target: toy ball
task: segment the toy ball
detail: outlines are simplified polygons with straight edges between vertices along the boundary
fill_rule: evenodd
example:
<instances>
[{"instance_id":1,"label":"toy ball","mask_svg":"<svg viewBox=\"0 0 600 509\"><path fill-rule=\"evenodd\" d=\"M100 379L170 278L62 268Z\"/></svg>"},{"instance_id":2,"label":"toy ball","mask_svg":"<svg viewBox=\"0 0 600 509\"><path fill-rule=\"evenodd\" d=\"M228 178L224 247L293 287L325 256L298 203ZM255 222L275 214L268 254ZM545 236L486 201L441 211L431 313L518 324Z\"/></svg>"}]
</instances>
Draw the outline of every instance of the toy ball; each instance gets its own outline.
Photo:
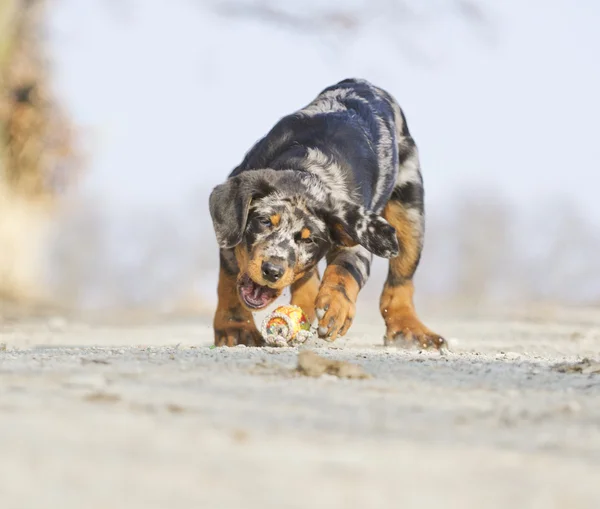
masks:
<instances>
[{"instance_id":1,"label":"toy ball","mask_svg":"<svg viewBox=\"0 0 600 509\"><path fill-rule=\"evenodd\" d=\"M310 329L311 324L305 314L300 307L293 305L285 305L277 308L265 318L262 324L261 332L264 339L268 346L293 346L304 342L313 335Z\"/></svg>"}]
</instances>

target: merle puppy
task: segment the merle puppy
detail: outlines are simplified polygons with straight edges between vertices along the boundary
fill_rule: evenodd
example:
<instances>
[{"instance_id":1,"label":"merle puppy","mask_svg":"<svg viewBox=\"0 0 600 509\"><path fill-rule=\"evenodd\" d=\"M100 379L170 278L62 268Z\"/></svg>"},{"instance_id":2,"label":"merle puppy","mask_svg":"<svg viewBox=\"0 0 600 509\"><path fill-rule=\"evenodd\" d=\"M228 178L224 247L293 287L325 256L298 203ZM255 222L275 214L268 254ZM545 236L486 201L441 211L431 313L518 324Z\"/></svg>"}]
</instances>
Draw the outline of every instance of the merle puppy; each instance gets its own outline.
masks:
<instances>
[{"instance_id":1,"label":"merle puppy","mask_svg":"<svg viewBox=\"0 0 600 509\"><path fill-rule=\"evenodd\" d=\"M422 348L440 348L445 344L444 339L426 327L417 317L413 302L413 277L421 255L424 229L423 184L416 145L409 132L403 112L390 94L364 80L349 79L325 89L306 107L281 119L268 134L254 145L224 183L216 187L210 195L210 211L220 251L220 271L218 287L218 305L214 321L215 344L231 346L238 344L261 345L262 339L254 323L251 312L265 307L277 298L285 287L291 286L291 302L301 307L312 322L318 318L318 336L332 340L347 333L355 314L355 302L369 275L373 255L389 259L389 270L380 301L380 309L386 325L385 343L413 344ZM316 264L325 256L328 262L321 281Z\"/></svg>"}]
</instances>

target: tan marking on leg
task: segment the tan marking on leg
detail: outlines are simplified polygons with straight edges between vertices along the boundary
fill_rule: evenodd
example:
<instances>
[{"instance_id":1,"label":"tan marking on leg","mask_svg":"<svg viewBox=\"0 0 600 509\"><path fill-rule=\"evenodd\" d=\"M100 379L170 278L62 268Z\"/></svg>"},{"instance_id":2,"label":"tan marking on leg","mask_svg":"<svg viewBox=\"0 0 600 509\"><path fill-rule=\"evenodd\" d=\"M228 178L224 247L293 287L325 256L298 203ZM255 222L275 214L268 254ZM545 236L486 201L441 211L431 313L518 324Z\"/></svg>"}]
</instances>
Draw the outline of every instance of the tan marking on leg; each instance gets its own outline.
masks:
<instances>
[{"instance_id":1,"label":"tan marking on leg","mask_svg":"<svg viewBox=\"0 0 600 509\"><path fill-rule=\"evenodd\" d=\"M402 278L411 278L416 268L421 252L421 244L420 233L415 230L415 225L410 219L406 210L398 201L390 201L386 206L383 213L383 217L387 220L389 224L395 228L397 237L400 247L400 255L390 260L390 272Z\"/></svg>"},{"instance_id":2,"label":"tan marking on leg","mask_svg":"<svg viewBox=\"0 0 600 509\"><path fill-rule=\"evenodd\" d=\"M236 276L226 273L222 268L219 273L218 292L218 303L213 323L216 346L235 346L238 344L244 344L248 346L259 346L263 344L262 338L255 325L252 314L242 306L238 296Z\"/></svg>"},{"instance_id":3,"label":"tan marking on leg","mask_svg":"<svg viewBox=\"0 0 600 509\"><path fill-rule=\"evenodd\" d=\"M328 265L323 277L323 281L320 288L315 305L319 319L319 336L334 341L338 335L344 335L349 328L355 315L356 301L360 288L357 282L351 274L340 266L336 265Z\"/></svg>"},{"instance_id":4,"label":"tan marking on leg","mask_svg":"<svg viewBox=\"0 0 600 509\"><path fill-rule=\"evenodd\" d=\"M380 300L380 310L386 325L386 333L385 344L393 344L397 342L402 342L422 348L440 348L446 346L444 339L425 326L418 317L414 305L414 285L412 279L420 258L422 242L420 238L421 232L416 230L417 226L410 220L406 210L400 203L395 201L389 202L384 211L383 216L396 230L400 248L400 254L389 261L389 273Z\"/></svg>"},{"instance_id":5,"label":"tan marking on leg","mask_svg":"<svg viewBox=\"0 0 600 509\"><path fill-rule=\"evenodd\" d=\"M291 285L291 304L301 307L311 324L314 322L316 316L315 311L315 304L320 285L320 279L318 269L315 268L309 273Z\"/></svg>"},{"instance_id":6,"label":"tan marking on leg","mask_svg":"<svg viewBox=\"0 0 600 509\"><path fill-rule=\"evenodd\" d=\"M413 300L414 286L412 281L407 281L404 285L396 286L385 285L380 302L380 310L386 324L386 333L385 344L404 343L408 346L414 346L425 349L433 347L438 348L445 346L445 342L441 336L432 331L421 322L416 313Z\"/></svg>"}]
</instances>

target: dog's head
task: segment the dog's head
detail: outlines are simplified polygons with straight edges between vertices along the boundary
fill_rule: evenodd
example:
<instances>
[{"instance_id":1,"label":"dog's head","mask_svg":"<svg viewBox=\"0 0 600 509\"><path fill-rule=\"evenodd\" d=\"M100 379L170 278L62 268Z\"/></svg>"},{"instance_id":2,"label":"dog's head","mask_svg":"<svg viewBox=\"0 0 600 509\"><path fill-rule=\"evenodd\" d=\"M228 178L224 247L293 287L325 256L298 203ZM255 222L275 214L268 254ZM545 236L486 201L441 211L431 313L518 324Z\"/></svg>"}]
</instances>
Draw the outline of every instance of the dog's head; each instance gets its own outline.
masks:
<instances>
[{"instance_id":1,"label":"dog's head","mask_svg":"<svg viewBox=\"0 0 600 509\"><path fill-rule=\"evenodd\" d=\"M238 289L242 304L254 310L263 308L277 298L283 289L301 278L317 265L329 249L337 245L351 246L360 244L376 255L388 258L397 255L398 247L395 231L383 218L347 201L334 201L315 176L292 171L252 170L231 178L214 189L210 196L210 211L219 247L223 249L234 249L239 268Z\"/></svg>"}]
</instances>

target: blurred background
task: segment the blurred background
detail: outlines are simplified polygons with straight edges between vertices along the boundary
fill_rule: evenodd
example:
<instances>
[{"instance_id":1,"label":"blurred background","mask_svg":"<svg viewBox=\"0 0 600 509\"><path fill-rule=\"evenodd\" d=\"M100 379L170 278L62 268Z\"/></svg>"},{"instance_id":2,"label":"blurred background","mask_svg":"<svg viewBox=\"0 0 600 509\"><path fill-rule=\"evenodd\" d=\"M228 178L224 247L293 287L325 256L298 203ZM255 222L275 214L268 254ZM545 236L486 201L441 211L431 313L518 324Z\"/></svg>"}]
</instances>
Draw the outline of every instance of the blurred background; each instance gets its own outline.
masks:
<instances>
[{"instance_id":1,"label":"blurred background","mask_svg":"<svg viewBox=\"0 0 600 509\"><path fill-rule=\"evenodd\" d=\"M598 119L600 115L600 72L598 65L600 4L592 0L503 0L300 0L0 0L0 295L4 302L57 306L74 310L147 310L164 313L210 313L216 304L217 250L208 212L208 194L280 117L307 104L325 87L347 77L363 77L389 90L401 103L421 153L426 188L427 232L424 255L418 274L418 299L424 305L480 307L501 304L561 303L575 305L600 304L600 228ZM364 308L375 312L387 265L379 259L361 298Z\"/></svg>"}]
</instances>

